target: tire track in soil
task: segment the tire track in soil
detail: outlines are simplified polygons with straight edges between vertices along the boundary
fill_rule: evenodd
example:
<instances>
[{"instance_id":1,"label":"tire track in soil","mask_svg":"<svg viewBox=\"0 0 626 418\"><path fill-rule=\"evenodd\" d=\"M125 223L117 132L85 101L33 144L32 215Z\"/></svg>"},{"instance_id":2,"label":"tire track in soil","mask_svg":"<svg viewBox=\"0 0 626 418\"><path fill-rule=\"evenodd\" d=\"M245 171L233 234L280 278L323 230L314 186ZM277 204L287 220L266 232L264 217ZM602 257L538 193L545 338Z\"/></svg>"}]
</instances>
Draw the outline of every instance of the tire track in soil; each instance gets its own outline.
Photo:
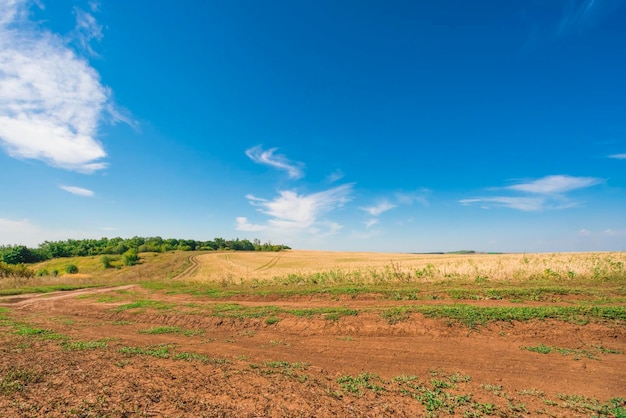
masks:
<instances>
[{"instance_id":1,"label":"tire track in soil","mask_svg":"<svg viewBox=\"0 0 626 418\"><path fill-rule=\"evenodd\" d=\"M195 255L191 255L188 259L191 265L184 270L179 274L172 279L181 279L190 277L199 269L200 265L200 264Z\"/></svg>"},{"instance_id":2,"label":"tire track in soil","mask_svg":"<svg viewBox=\"0 0 626 418\"><path fill-rule=\"evenodd\" d=\"M267 270L271 268L276 265L282 256L283 255L278 255L274 257L268 262L254 270L255 271L260 271Z\"/></svg>"}]
</instances>

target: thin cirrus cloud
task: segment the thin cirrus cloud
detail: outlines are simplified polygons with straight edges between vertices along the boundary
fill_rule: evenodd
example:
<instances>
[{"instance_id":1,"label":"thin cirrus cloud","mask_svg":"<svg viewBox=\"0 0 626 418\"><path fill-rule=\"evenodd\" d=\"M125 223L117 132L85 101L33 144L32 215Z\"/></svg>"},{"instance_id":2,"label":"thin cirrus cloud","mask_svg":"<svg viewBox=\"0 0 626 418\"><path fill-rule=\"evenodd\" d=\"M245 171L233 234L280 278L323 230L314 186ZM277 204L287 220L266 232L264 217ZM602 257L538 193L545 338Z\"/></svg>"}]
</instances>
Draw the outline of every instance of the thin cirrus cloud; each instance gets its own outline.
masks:
<instances>
[{"instance_id":1,"label":"thin cirrus cloud","mask_svg":"<svg viewBox=\"0 0 626 418\"><path fill-rule=\"evenodd\" d=\"M626 159L626 153L621 153L619 154L615 154L609 155L609 158L614 159Z\"/></svg>"},{"instance_id":2,"label":"thin cirrus cloud","mask_svg":"<svg viewBox=\"0 0 626 418\"><path fill-rule=\"evenodd\" d=\"M572 190L584 188L599 184L603 181L599 178L587 177L576 177L565 175L552 175L533 181L525 183L521 183L507 187L507 189L530 193L547 194L564 193Z\"/></svg>"},{"instance_id":3,"label":"thin cirrus cloud","mask_svg":"<svg viewBox=\"0 0 626 418\"><path fill-rule=\"evenodd\" d=\"M303 169L304 164L299 162L295 162L280 154L275 154L278 148L272 148L268 150L265 150L259 145L246 150L246 154L250 159L256 163L270 166L279 170L287 171L289 177L293 179L299 179L304 176Z\"/></svg>"},{"instance_id":4,"label":"thin cirrus cloud","mask_svg":"<svg viewBox=\"0 0 626 418\"><path fill-rule=\"evenodd\" d=\"M107 155L102 145L96 138L99 123L109 114L111 122L128 121L112 104L111 91L101 83L99 74L81 57L67 45L69 41L56 34L41 28L28 20L28 9L32 2L24 0L0 0L0 144L10 156L15 158L40 160L51 166L77 172L90 173L105 168L107 163L102 161ZM90 41L102 37L101 28L88 12L76 11L77 25L75 37L83 47L88 47Z\"/></svg>"},{"instance_id":5,"label":"thin cirrus cloud","mask_svg":"<svg viewBox=\"0 0 626 418\"><path fill-rule=\"evenodd\" d=\"M504 207L524 211L539 211L549 209L564 209L576 206L577 203L568 198L564 193L576 190L590 187L603 183L602 179L591 177L577 177L566 175L552 175L535 180L514 184L503 189L526 194L523 196L500 196L469 198L460 200L459 203L465 206L479 205L484 208L497 207Z\"/></svg>"},{"instance_id":6,"label":"thin cirrus cloud","mask_svg":"<svg viewBox=\"0 0 626 418\"><path fill-rule=\"evenodd\" d=\"M365 211L372 216L378 216L385 212L397 207L397 205L392 203L387 200L384 200L373 206L366 207L360 208Z\"/></svg>"},{"instance_id":7,"label":"thin cirrus cloud","mask_svg":"<svg viewBox=\"0 0 626 418\"><path fill-rule=\"evenodd\" d=\"M312 233L317 234L327 230L333 233L342 227L337 223L329 221L323 218L327 214L341 207L351 199L352 184L345 184L320 192L309 194L299 194L294 191L280 191L278 196L272 200L263 199L250 195L246 196L251 205L255 206L259 212L270 217L265 224L253 224L245 217L236 217L236 229L243 231L282 230L307 230Z\"/></svg>"},{"instance_id":8,"label":"thin cirrus cloud","mask_svg":"<svg viewBox=\"0 0 626 418\"><path fill-rule=\"evenodd\" d=\"M92 197L95 193L91 190L75 186L69 186L61 185L63 186L59 186L59 188L65 191L78 196L88 197Z\"/></svg>"}]
</instances>

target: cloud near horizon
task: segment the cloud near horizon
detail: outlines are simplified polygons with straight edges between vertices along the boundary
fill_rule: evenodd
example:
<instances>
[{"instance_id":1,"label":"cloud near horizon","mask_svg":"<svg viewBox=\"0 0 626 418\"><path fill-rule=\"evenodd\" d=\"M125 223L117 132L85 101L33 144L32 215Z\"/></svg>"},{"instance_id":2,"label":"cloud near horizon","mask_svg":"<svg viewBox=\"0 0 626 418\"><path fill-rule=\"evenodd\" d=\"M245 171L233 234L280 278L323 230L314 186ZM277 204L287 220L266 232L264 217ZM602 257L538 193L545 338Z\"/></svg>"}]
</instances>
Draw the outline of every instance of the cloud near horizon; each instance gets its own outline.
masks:
<instances>
[{"instance_id":1,"label":"cloud near horizon","mask_svg":"<svg viewBox=\"0 0 626 418\"><path fill-rule=\"evenodd\" d=\"M0 0L0 144L11 157L19 159L34 159L42 161L51 166L77 172L89 173L106 168L108 164L102 161L107 155L97 136L98 125L109 114L112 122L129 121L112 105L111 90L102 84L98 73L87 61L67 46L68 41L28 20L28 9L32 2L24 0ZM89 53L89 41L102 37L101 28L89 13L75 9L77 24L75 38Z\"/></svg>"},{"instance_id":2,"label":"cloud near horizon","mask_svg":"<svg viewBox=\"0 0 626 418\"><path fill-rule=\"evenodd\" d=\"M324 231L334 232L342 227L338 223L326 220L323 216L341 207L351 199L353 184L346 184L323 191L306 195L287 190L280 191L278 196L272 200L268 200L250 195L246 196L252 206L257 207L259 212L270 217L265 224L252 224L247 217L236 217L236 230L252 232L267 230L307 230L311 233L318 234Z\"/></svg>"},{"instance_id":3,"label":"cloud near horizon","mask_svg":"<svg viewBox=\"0 0 626 418\"><path fill-rule=\"evenodd\" d=\"M566 197L564 193L571 191L590 187L596 185L601 184L604 180L599 178L589 177L575 177L567 175L551 175L536 180L515 184L504 188L504 189L527 194L524 196L504 196L482 197L462 199L458 202L465 206L479 204L484 208L488 209L492 206L503 207L525 211L538 211L550 209L564 209L576 206L577 203Z\"/></svg>"},{"instance_id":4,"label":"cloud near horizon","mask_svg":"<svg viewBox=\"0 0 626 418\"><path fill-rule=\"evenodd\" d=\"M304 177L303 168L304 164L299 162L293 162L283 155L274 153L279 149L275 148L272 148L268 150L263 150L262 146L259 145L249 149L245 152L250 159L256 163L266 165L280 170L287 171L289 178L298 179Z\"/></svg>"},{"instance_id":5,"label":"cloud near horizon","mask_svg":"<svg viewBox=\"0 0 626 418\"><path fill-rule=\"evenodd\" d=\"M59 186L59 188L72 194L80 196L88 197L92 197L95 193L91 190L79 187L73 186L69 186L61 185L63 186Z\"/></svg>"}]
</instances>

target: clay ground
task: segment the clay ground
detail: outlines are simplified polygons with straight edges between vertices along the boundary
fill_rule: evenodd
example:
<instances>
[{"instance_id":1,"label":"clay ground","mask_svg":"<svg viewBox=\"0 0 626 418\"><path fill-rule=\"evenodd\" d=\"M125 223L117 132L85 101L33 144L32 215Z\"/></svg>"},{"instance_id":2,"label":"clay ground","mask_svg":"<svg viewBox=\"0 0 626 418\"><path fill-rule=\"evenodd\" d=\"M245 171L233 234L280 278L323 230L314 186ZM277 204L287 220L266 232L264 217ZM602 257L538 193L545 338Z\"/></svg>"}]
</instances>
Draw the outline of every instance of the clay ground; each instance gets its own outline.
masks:
<instances>
[{"instance_id":1,"label":"clay ground","mask_svg":"<svg viewBox=\"0 0 626 418\"><path fill-rule=\"evenodd\" d=\"M146 290L138 285L0 298L0 416L209 416L318 416L533 416L623 416L626 392L626 328L623 323L594 321L584 325L556 321L498 322L473 328L444 319L430 319L415 313L396 322L383 319L378 308L450 301L380 301L366 294L351 297L305 296L270 298L259 296L230 300ZM356 315L319 314L300 316L280 312L274 316L223 316L204 314L216 305L241 309L268 306L293 310L323 308L355 309ZM541 346L571 350L544 354L522 348ZM461 302L486 306L506 306L512 303L504 301ZM530 302L525 305L539 306L542 302Z\"/></svg>"}]
</instances>

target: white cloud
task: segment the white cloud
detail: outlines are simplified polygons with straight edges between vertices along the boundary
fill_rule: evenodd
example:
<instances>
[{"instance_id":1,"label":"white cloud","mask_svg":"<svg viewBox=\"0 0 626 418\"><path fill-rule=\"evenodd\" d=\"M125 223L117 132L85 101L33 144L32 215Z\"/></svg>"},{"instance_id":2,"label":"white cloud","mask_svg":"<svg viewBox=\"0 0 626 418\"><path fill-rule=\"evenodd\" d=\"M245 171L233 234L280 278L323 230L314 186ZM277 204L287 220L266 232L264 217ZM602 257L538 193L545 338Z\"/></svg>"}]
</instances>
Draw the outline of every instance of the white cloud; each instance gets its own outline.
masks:
<instances>
[{"instance_id":1,"label":"white cloud","mask_svg":"<svg viewBox=\"0 0 626 418\"><path fill-rule=\"evenodd\" d=\"M397 207L397 205L391 203L387 200L382 200L384 201L380 201L377 205L366 207L360 208L370 214L372 216L378 216L383 213L389 210L393 209Z\"/></svg>"},{"instance_id":2,"label":"white cloud","mask_svg":"<svg viewBox=\"0 0 626 418\"><path fill-rule=\"evenodd\" d=\"M63 186L59 186L59 188L68 192L75 195L87 197L90 197L94 195L94 192L91 190L79 187L73 186L69 186L61 185Z\"/></svg>"},{"instance_id":3,"label":"white cloud","mask_svg":"<svg viewBox=\"0 0 626 418\"><path fill-rule=\"evenodd\" d=\"M236 220L236 229L240 231L250 232L254 232L266 230L268 228L265 226L261 225L251 224L246 217L237 217Z\"/></svg>"},{"instance_id":4,"label":"white cloud","mask_svg":"<svg viewBox=\"0 0 626 418\"><path fill-rule=\"evenodd\" d=\"M577 189L590 187L601 183L602 179L590 177L576 177L565 175L551 175L531 182L521 183L507 187L507 189L531 193L542 194L549 194L562 193Z\"/></svg>"},{"instance_id":5,"label":"white cloud","mask_svg":"<svg viewBox=\"0 0 626 418\"><path fill-rule=\"evenodd\" d=\"M609 158L616 159L626 159L626 153L621 153L619 154L615 154L609 155Z\"/></svg>"},{"instance_id":6,"label":"white cloud","mask_svg":"<svg viewBox=\"0 0 626 418\"><path fill-rule=\"evenodd\" d=\"M289 177L295 179L299 179L304 176L303 169L304 164L299 162L293 162L283 155L278 154L274 154L277 150L277 148L273 148L268 150L263 150L260 145L246 150L246 155L253 161L257 163L267 165L287 172Z\"/></svg>"},{"instance_id":7,"label":"white cloud","mask_svg":"<svg viewBox=\"0 0 626 418\"><path fill-rule=\"evenodd\" d=\"M564 209L573 207L578 204L563 194L574 190L590 187L602 183L602 179L590 177L576 177L565 175L554 175L544 177L540 179L505 187L505 189L523 193L526 196L500 196L469 198L460 200L459 203L465 206L476 204L481 204L483 208L488 209L492 206L503 207L525 211L534 211Z\"/></svg>"},{"instance_id":8,"label":"white cloud","mask_svg":"<svg viewBox=\"0 0 626 418\"><path fill-rule=\"evenodd\" d=\"M578 234L580 236L589 236L591 235L591 231L587 229L584 228L580 230L579 229Z\"/></svg>"},{"instance_id":9,"label":"white cloud","mask_svg":"<svg viewBox=\"0 0 626 418\"><path fill-rule=\"evenodd\" d=\"M245 196L252 205L258 207L258 211L270 217L265 225L251 224L246 217L237 217L237 229L245 231L259 231L264 229L283 230L308 230L312 233L316 234L322 230L338 230L341 226L335 222L328 221L321 217L349 202L352 189L351 183L320 192L306 195L301 195L293 191L280 191L278 196L272 200L268 200L249 195Z\"/></svg>"},{"instance_id":10,"label":"white cloud","mask_svg":"<svg viewBox=\"0 0 626 418\"><path fill-rule=\"evenodd\" d=\"M515 197L497 196L499 197L463 199L459 201L462 205L467 206L475 204L487 204L491 203L495 206L504 207L526 211L537 211L545 209L545 204L546 202L544 198L536 197ZM489 205L484 206L484 208L488 209Z\"/></svg>"},{"instance_id":11,"label":"white cloud","mask_svg":"<svg viewBox=\"0 0 626 418\"><path fill-rule=\"evenodd\" d=\"M379 219L375 218L373 218L365 222L366 229L370 229L373 226L379 223Z\"/></svg>"},{"instance_id":12,"label":"white cloud","mask_svg":"<svg viewBox=\"0 0 626 418\"><path fill-rule=\"evenodd\" d=\"M88 173L105 168L107 164L102 160L107 154L96 137L98 124L113 107L110 90L101 83L99 75L84 58L78 56L67 46L62 37L40 28L27 20L29 0L0 0L0 143L11 157L41 160L52 166L75 171ZM77 14L78 24L85 42L102 35L92 15L82 12ZM113 121L121 120L114 116Z\"/></svg>"}]
</instances>

